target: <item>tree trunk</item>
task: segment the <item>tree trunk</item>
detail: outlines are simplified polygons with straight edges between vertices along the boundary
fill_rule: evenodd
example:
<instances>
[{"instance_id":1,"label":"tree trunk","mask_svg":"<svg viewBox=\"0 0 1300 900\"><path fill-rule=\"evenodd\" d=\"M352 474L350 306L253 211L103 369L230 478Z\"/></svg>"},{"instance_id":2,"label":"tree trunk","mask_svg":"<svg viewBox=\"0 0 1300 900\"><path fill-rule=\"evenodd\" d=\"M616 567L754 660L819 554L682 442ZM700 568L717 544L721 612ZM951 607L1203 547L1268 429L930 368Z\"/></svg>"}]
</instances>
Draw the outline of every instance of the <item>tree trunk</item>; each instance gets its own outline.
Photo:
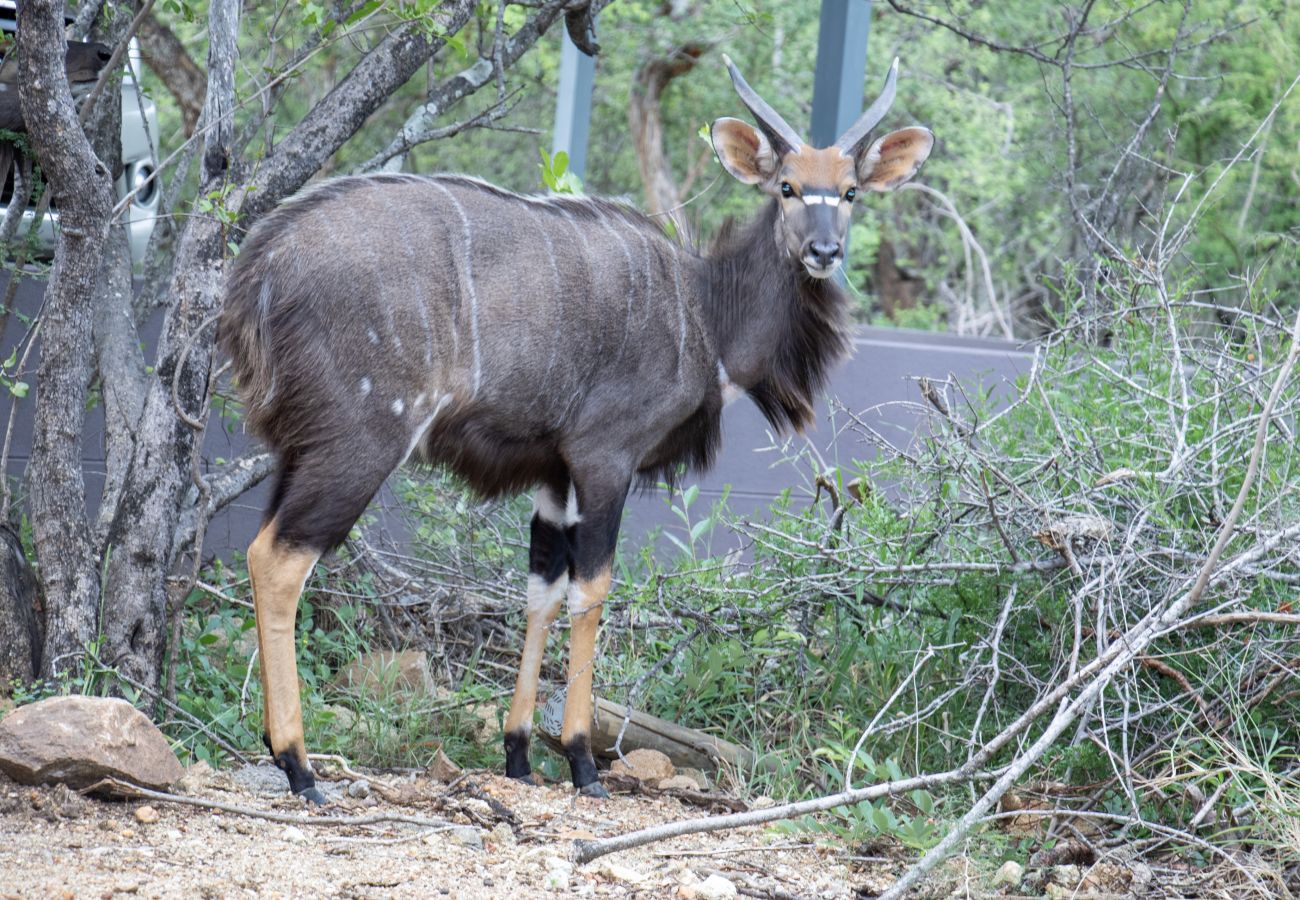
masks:
<instances>
[{"instance_id":1,"label":"tree trunk","mask_svg":"<svg viewBox=\"0 0 1300 900\"><path fill-rule=\"evenodd\" d=\"M7 691L9 683L15 680L22 683L31 681L40 670L42 634L36 608L37 592L36 580L27 561L17 533L7 525L0 525L0 697Z\"/></svg>"},{"instance_id":2,"label":"tree trunk","mask_svg":"<svg viewBox=\"0 0 1300 900\"><path fill-rule=\"evenodd\" d=\"M173 570L172 540L181 512L181 503L197 469L196 459L202 435L182 418L203 419L206 407L215 313L220 307L224 282L225 225L217 215L192 218L177 247L170 293L174 299L165 316L154 371L134 435L134 451L105 540L109 553L105 565L104 630L107 657L125 676L151 687L159 684L167 637L167 577ZM203 117L206 129L200 179L201 195L221 195L228 211L237 212L245 192L227 189L230 166L240 0L213 0L209 7L209 77Z\"/></svg>"},{"instance_id":3,"label":"tree trunk","mask_svg":"<svg viewBox=\"0 0 1300 900\"><path fill-rule=\"evenodd\" d=\"M46 637L41 674L54 677L81 661L85 645L95 636L99 586L95 552L85 514L85 488L80 460L86 386L90 377L93 298L113 203L110 171L97 159L79 121L64 68L63 3L59 0L24 0L18 11L19 92L31 145L49 183L63 226L46 292L42 326L42 358L38 373L32 458L29 467L34 542L46 598Z\"/></svg>"},{"instance_id":4,"label":"tree trunk","mask_svg":"<svg viewBox=\"0 0 1300 900\"><path fill-rule=\"evenodd\" d=\"M912 276L897 265L897 256L893 243L887 238L882 236L874 265L874 285L882 311L891 319L895 319L899 310L914 309L923 283Z\"/></svg>"},{"instance_id":5,"label":"tree trunk","mask_svg":"<svg viewBox=\"0 0 1300 900\"><path fill-rule=\"evenodd\" d=\"M152 13L143 20L138 35L145 62L163 83L176 100L182 115L185 135L189 137L193 135L207 92L207 79L203 71L198 67L174 32Z\"/></svg>"},{"instance_id":6,"label":"tree trunk","mask_svg":"<svg viewBox=\"0 0 1300 900\"><path fill-rule=\"evenodd\" d=\"M691 71L711 44L689 43L673 50L665 59L652 59L640 67L635 76L628 109L628 118L646 197L647 211L652 214L666 214L671 216L683 243L690 243L691 237L688 221L684 215L674 215L681 203L677 182L664 147L661 101L663 92L671 81Z\"/></svg>"}]
</instances>

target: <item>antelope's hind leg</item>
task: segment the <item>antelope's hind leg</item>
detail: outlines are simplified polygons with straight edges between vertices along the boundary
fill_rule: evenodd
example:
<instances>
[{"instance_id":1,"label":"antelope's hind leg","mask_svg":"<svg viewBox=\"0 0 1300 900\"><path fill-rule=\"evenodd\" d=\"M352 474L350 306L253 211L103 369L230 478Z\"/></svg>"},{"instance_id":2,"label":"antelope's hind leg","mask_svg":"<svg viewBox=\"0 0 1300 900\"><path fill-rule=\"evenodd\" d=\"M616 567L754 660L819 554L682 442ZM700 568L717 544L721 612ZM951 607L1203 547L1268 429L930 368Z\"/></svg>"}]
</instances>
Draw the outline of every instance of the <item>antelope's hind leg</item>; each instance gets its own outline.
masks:
<instances>
[{"instance_id":1,"label":"antelope's hind leg","mask_svg":"<svg viewBox=\"0 0 1300 900\"><path fill-rule=\"evenodd\" d=\"M610 796L599 781L591 747L590 733L593 721L592 692L596 641L604 603L610 588L614 553L629 481L607 478L585 482L577 479L579 519L573 530L568 604L571 622L567 695L561 739L570 764L573 783L583 795L602 798Z\"/></svg>"},{"instance_id":2,"label":"antelope's hind leg","mask_svg":"<svg viewBox=\"0 0 1300 900\"><path fill-rule=\"evenodd\" d=\"M320 554L312 549L296 548L277 538L277 521L273 519L263 527L248 550L247 557L253 592L261 673L264 693L264 724L268 746L276 765L286 773L293 792L316 804L324 804L324 797L316 787L305 746L295 654L295 625L298 602L305 582Z\"/></svg>"},{"instance_id":3,"label":"antelope's hind leg","mask_svg":"<svg viewBox=\"0 0 1300 900\"><path fill-rule=\"evenodd\" d=\"M305 744L295 653L295 627L298 601L311 570L321 555L342 542L386 477L401 460L394 452L357 453L347 447L316 451L284 469L265 525L249 548L247 558L253 593L265 704L266 739L276 765L286 773L292 792L321 805L326 798L316 787Z\"/></svg>"},{"instance_id":4,"label":"antelope's hind leg","mask_svg":"<svg viewBox=\"0 0 1300 900\"><path fill-rule=\"evenodd\" d=\"M570 526L565 512L568 488L566 479L562 484L538 488L530 530L529 570L526 613L527 629L515 689L505 727L504 742L507 776L532 783L529 756L529 744L540 669L550 628L558 613L568 582Z\"/></svg>"}]
</instances>

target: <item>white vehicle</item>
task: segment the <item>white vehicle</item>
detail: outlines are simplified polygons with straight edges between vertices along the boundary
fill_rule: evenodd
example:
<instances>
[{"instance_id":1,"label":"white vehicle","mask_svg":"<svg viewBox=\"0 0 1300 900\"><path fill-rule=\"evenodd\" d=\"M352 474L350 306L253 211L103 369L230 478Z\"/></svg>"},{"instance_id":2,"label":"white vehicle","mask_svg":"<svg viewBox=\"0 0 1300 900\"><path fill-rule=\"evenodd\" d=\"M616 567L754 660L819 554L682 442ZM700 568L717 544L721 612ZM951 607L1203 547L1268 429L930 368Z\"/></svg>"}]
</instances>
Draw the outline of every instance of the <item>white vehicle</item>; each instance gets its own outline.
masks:
<instances>
[{"instance_id":1,"label":"white vehicle","mask_svg":"<svg viewBox=\"0 0 1300 900\"><path fill-rule=\"evenodd\" d=\"M138 72L141 62L134 40L130 49L131 65L126 67L121 82L122 125L121 146L124 167L115 187L118 198L125 197L130 191L143 185L123 214L128 229L131 254L134 261L142 260L154 227L160 195L157 179L144 184L156 170L158 155L158 132L156 106L142 91L132 72ZM57 208L46 213L38 232L37 250L46 255L52 254L58 220ZM0 31L11 37L16 31L16 8L14 0L0 0ZM13 188L12 171L0 174L4 180L0 193L0 216L7 211ZM35 209L27 209L18 233L25 234L35 219ZM0 85L0 90L13 89L10 85Z\"/></svg>"}]
</instances>

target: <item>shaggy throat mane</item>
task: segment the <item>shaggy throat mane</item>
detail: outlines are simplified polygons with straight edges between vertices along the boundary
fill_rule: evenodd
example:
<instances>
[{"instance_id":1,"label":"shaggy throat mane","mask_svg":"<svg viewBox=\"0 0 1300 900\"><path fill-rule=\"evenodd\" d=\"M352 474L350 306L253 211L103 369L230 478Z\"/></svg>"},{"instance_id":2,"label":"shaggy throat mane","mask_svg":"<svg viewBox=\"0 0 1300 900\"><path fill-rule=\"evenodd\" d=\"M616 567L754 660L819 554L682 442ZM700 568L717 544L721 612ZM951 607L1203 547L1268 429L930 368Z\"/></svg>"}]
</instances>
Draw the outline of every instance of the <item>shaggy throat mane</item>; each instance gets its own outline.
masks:
<instances>
[{"instance_id":1,"label":"shaggy throat mane","mask_svg":"<svg viewBox=\"0 0 1300 900\"><path fill-rule=\"evenodd\" d=\"M725 223L706 261L708 302L705 309L718 351L733 381L744 388L777 432L801 431L815 419L813 403L826 384L830 367L849 353L851 345L847 312L848 298L834 278L813 279L776 239L778 205L774 199L746 226L737 226L732 220Z\"/></svg>"}]
</instances>

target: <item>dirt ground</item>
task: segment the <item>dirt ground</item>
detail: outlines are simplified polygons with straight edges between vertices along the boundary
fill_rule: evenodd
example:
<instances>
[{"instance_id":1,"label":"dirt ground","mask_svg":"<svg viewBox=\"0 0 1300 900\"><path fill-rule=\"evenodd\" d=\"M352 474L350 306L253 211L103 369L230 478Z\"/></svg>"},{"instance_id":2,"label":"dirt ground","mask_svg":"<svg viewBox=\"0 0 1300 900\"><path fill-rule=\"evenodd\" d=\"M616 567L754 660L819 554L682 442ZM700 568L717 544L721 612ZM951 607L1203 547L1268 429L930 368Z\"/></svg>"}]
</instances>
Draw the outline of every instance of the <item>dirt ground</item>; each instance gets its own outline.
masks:
<instances>
[{"instance_id":1,"label":"dirt ground","mask_svg":"<svg viewBox=\"0 0 1300 900\"><path fill-rule=\"evenodd\" d=\"M567 786L528 787L495 774L475 772L452 777L448 783L421 776L385 776L349 790L347 779L323 784L332 800L315 818L395 813L455 823L442 829L402 823L342 827L300 826L166 802L86 799L62 786L30 788L0 779L0 897L36 898L147 897L377 897L520 898L551 896L636 897L707 897L709 876L725 877L741 896L847 898L880 890L867 873L850 870L844 857L809 840L757 828L681 838L605 857L580 867L569 862L574 839L610 836L654 824L707 814L709 810L672 796L619 795L604 801L575 797ZM187 795L270 812L302 814L301 802L289 796L283 776L269 765L224 772L193 768L180 789ZM716 877L709 884L727 892Z\"/></svg>"}]
</instances>

